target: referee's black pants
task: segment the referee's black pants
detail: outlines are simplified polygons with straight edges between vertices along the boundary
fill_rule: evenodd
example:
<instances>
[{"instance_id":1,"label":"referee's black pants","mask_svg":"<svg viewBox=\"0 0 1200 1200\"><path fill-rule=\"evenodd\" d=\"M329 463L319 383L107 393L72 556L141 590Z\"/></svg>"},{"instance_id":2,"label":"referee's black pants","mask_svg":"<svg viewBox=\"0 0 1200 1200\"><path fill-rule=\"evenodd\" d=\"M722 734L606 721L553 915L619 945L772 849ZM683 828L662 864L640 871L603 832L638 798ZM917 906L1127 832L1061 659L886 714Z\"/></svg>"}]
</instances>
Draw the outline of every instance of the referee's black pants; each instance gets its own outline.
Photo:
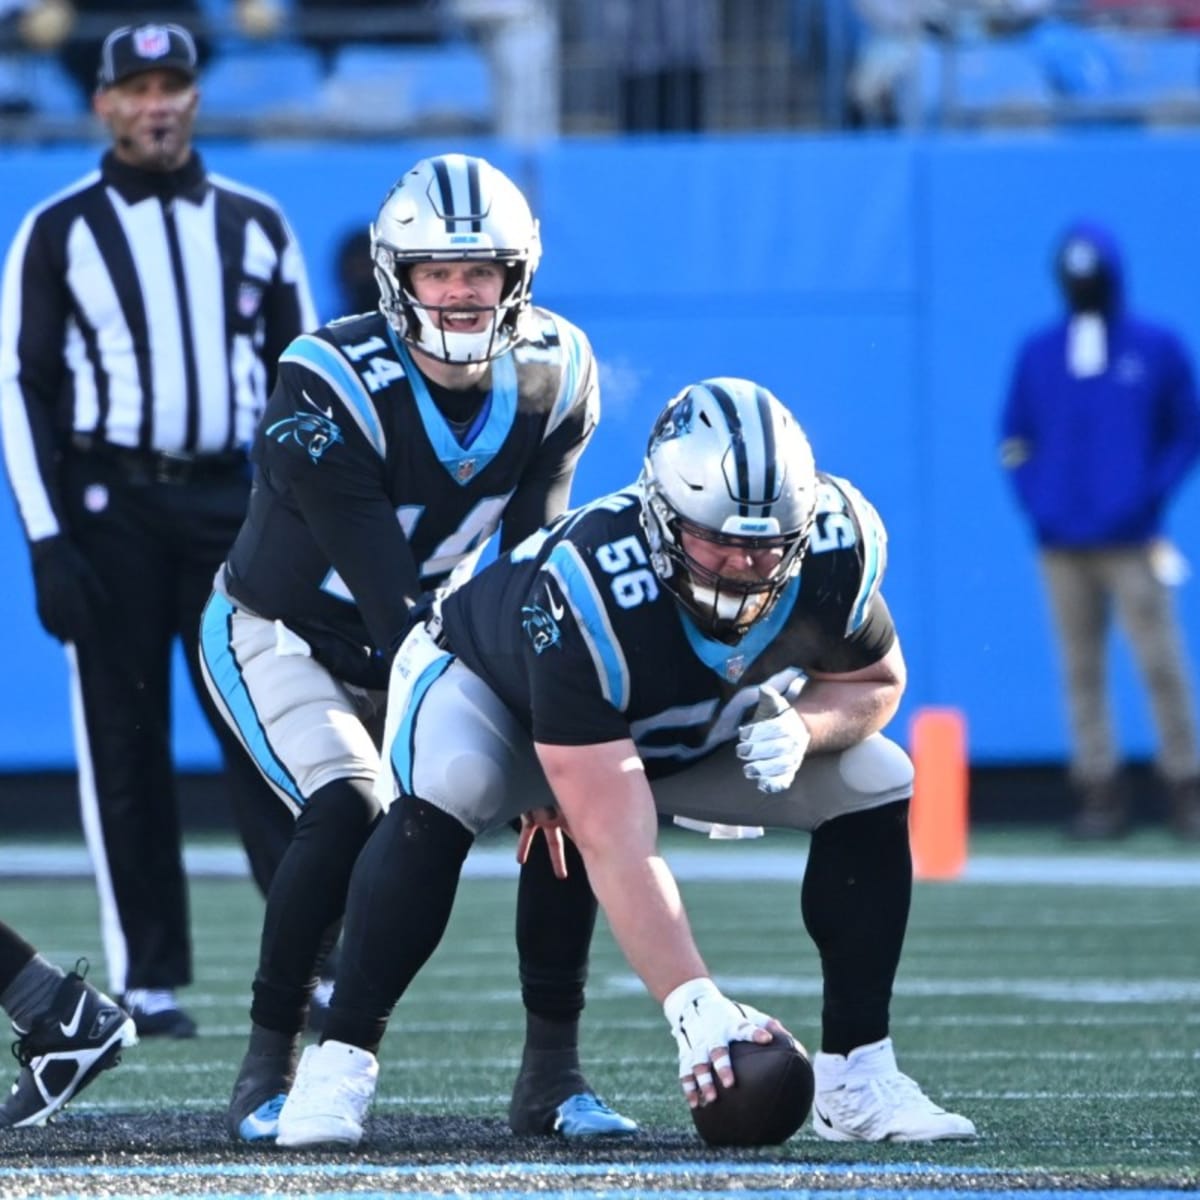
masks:
<instances>
[{"instance_id":1,"label":"referee's black pants","mask_svg":"<svg viewBox=\"0 0 1200 1200\"><path fill-rule=\"evenodd\" d=\"M188 899L172 754L171 669L175 639L182 643L193 687L223 750L231 806L257 882L264 892L292 833L292 820L213 709L198 668L199 619L216 574L240 526L248 503L249 475L245 467L204 468L164 481L136 460L92 452L69 452L62 469L68 534L87 558L108 593L94 639L75 646L72 708L79 768L81 812L96 874L109 987L118 994L133 988L174 988L192 981ZM247 937L257 937L258 913L247 915Z\"/></svg>"}]
</instances>

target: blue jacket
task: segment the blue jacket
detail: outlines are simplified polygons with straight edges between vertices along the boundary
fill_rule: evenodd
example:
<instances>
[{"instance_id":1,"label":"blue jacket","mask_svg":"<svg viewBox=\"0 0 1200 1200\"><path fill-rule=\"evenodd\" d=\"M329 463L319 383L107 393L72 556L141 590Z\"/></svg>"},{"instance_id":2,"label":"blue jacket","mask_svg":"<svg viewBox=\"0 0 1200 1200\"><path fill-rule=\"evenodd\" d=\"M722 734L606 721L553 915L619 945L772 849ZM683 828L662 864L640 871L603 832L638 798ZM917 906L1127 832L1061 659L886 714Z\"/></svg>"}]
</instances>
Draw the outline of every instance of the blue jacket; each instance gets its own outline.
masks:
<instances>
[{"instance_id":1,"label":"blue jacket","mask_svg":"<svg viewBox=\"0 0 1200 1200\"><path fill-rule=\"evenodd\" d=\"M1067 340L1070 316L1031 334L1020 349L1002 419L1002 460L1011 473L1019 502L1031 521L1038 542L1046 547L1077 548L1143 544L1161 533L1165 506L1200 454L1200 414L1190 361L1179 339L1168 330L1128 314L1123 303L1121 258L1110 233L1093 225L1079 225L1073 230L1089 238L1100 248L1116 286L1114 303L1107 317L1107 365L1100 374L1076 378L1068 369Z\"/></svg>"}]
</instances>

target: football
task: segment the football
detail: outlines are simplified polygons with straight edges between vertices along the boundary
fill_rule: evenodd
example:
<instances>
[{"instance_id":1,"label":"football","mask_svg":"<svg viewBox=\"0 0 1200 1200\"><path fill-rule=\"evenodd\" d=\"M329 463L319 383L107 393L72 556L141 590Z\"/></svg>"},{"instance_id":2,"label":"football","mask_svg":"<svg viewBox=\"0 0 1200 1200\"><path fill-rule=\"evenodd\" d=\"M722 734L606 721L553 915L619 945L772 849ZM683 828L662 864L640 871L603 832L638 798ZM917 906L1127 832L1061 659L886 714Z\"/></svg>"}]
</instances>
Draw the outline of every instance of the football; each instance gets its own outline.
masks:
<instances>
[{"instance_id":1,"label":"football","mask_svg":"<svg viewBox=\"0 0 1200 1200\"><path fill-rule=\"evenodd\" d=\"M808 1055L799 1043L777 1035L772 1042L764 1044L737 1040L730 1044L731 1063L736 1081L733 1089L725 1090L714 1074L718 1097L715 1102L690 1110L693 1122L702 1139L712 1146L760 1146L781 1144L794 1134L808 1117L814 1095L814 1074Z\"/></svg>"}]
</instances>

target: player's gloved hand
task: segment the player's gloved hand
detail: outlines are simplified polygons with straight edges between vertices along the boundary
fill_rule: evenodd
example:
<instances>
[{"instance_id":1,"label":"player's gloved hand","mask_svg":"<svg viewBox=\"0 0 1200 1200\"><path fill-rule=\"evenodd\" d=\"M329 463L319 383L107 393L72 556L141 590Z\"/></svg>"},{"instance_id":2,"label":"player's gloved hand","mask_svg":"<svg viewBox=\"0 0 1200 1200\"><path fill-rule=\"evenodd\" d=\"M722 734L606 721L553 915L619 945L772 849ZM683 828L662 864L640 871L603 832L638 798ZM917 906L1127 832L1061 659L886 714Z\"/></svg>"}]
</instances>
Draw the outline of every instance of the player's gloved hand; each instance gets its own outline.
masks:
<instances>
[{"instance_id":1,"label":"player's gloved hand","mask_svg":"<svg viewBox=\"0 0 1200 1200\"><path fill-rule=\"evenodd\" d=\"M393 654L368 646L357 644L338 634L328 631L305 628L297 631L308 644L313 658L338 680L368 690L387 690Z\"/></svg>"},{"instance_id":2,"label":"player's gloved hand","mask_svg":"<svg viewBox=\"0 0 1200 1200\"><path fill-rule=\"evenodd\" d=\"M737 1040L765 1043L771 1041L772 1032L787 1032L777 1020L749 1006L732 1001L723 995L709 977L698 977L679 985L663 1001L663 1010L678 1047L680 1083L689 1108L695 1108L718 1099L713 1077L714 1070L725 1088L733 1086L734 1076L730 1063L728 1044Z\"/></svg>"},{"instance_id":3,"label":"player's gloved hand","mask_svg":"<svg viewBox=\"0 0 1200 1200\"><path fill-rule=\"evenodd\" d=\"M760 699L753 721L739 727L739 740L736 750L737 756L745 762L744 773L763 793L774 794L786 790L792 783L805 757L811 736L801 717L786 699L772 686L765 684L760 687Z\"/></svg>"},{"instance_id":4,"label":"player's gloved hand","mask_svg":"<svg viewBox=\"0 0 1200 1200\"><path fill-rule=\"evenodd\" d=\"M521 815L516 857L519 864L524 865L535 837L540 831L545 838L555 877L561 880L568 878L568 868L565 855L564 837L570 835L566 820L557 806L546 806L527 811Z\"/></svg>"},{"instance_id":5,"label":"player's gloved hand","mask_svg":"<svg viewBox=\"0 0 1200 1200\"><path fill-rule=\"evenodd\" d=\"M83 554L66 536L56 535L32 543L31 551L38 617L46 631L62 643L85 642L96 633L101 613L109 599L103 584Z\"/></svg>"}]
</instances>

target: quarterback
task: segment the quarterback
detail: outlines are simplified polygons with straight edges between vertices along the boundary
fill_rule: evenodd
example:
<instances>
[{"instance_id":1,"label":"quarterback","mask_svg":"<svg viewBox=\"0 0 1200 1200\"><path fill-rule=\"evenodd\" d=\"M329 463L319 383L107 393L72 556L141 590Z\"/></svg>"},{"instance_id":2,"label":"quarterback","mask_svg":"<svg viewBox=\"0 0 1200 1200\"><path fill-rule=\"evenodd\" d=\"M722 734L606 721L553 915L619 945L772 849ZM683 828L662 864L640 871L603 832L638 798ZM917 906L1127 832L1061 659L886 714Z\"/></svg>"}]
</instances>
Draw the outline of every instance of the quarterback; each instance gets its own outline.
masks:
<instances>
[{"instance_id":1,"label":"quarterback","mask_svg":"<svg viewBox=\"0 0 1200 1200\"><path fill-rule=\"evenodd\" d=\"M433 619L410 633L393 664L386 738L396 799L355 866L349 890L343 955L321 1045L307 1049L280 1119L281 1144L357 1143L379 1071L375 1055L388 1014L443 935L464 858L477 835L536 806L547 840L574 842L619 946L663 1010L678 1047L678 1076L689 1107L718 1101L713 1075L731 1085L729 1042L766 1039L777 1020L722 995L695 944L675 880L656 846L659 813L710 823L802 829L812 834L801 894L802 919L821 956L824 992L813 1118L818 1135L836 1141L925 1141L974 1137L973 1122L938 1106L898 1067L889 1030L890 1000L907 924L912 881L907 819L914 771L905 751L880 733L898 707L906 676L901 649L882 591L886 536L875 510L847 481L817 471L808 441L791 413L765 387L725 377L688 386L658 415L637 484L592 503L534 534L441 603Z\"/></svg>"},{"instance_id":2,"label":"quarterback","mask_svg":"<svg viewBox=\"0 0 1200 1200\"><path fill-rule=\"evenodd\" d=\"M530 302L540 255L539 229L522 194L508 178L482 159L451 153L420 161L390 189L371 228L371 252L381 297L379 311L345 318L296 339L285 351L255 446L258 472L247 515L204 613L201 648L206 680L219 709L296 820L294 834L269 890L252 1003L250 1042L229 1102L228 1125L234 1139L270 1142L293 1075L319 963L337 934L352 864L382 810L373 786L381 765L377 745L392 654L420 612L470 573L486 541L499 527L501 549L508 549L565 510L577 462L597 423L599 404L595 359L584 335L569 321ZM578 1068L576 1037L595 903L581 863L552 862L540 838L522 873L517 938L528 1025L526 1055L509 1118L518 1133L630 1133L635 1126L595 1098Z\"/></svg>"}]
</instances>

